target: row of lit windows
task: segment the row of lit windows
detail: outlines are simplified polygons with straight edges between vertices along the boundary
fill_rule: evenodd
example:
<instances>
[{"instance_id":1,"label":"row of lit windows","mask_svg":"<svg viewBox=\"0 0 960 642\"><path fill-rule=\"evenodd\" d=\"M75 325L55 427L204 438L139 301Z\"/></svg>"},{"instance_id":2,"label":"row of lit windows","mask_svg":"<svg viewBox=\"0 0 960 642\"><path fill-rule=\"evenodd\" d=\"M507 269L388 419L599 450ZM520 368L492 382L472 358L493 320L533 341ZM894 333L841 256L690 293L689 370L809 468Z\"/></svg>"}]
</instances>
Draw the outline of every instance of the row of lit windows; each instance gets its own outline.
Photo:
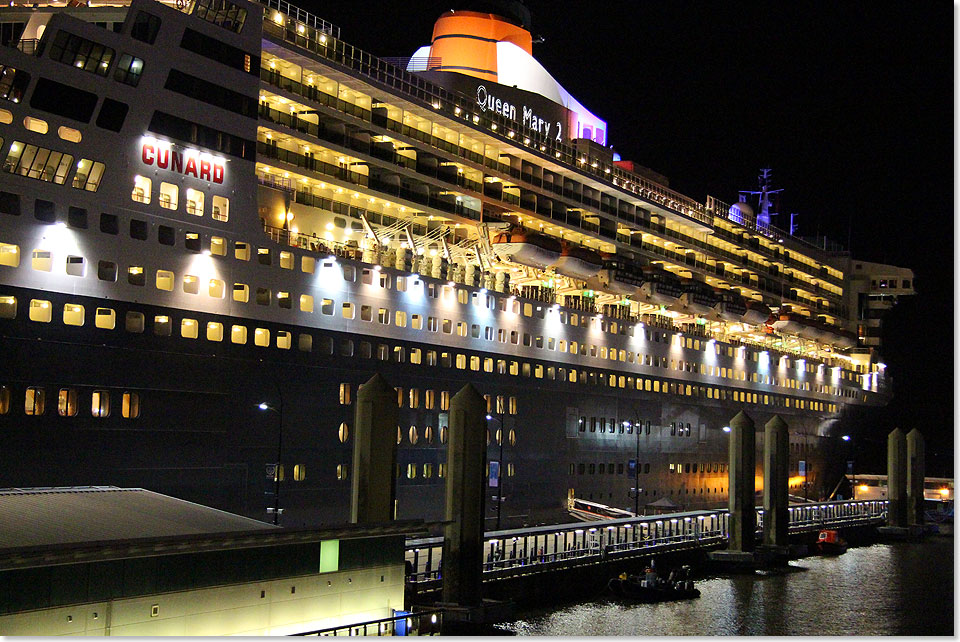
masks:
<instances>
[{"instance_id":1,"label":"row of lit windows","mask_svg":"<svg viewBox=\"0 0 960 642\"><path fill-rule=\"evenodd\" d=\"M770 395L726 390L639 377L599 373L571 368L547 366L496 359L496 371L493 358L482 358L483 371L585 384L602 385L607 381L610 386L680 396L707 397L707 391L712 389L712 398L823 411L836 412L836 404L807 400L793 400ZM428 350L425 356L420 348L410 348L410 363L466 369L467 355L457 353L454 361L449 353ZM225 340L228 333L231 343L243 345L249 341L248 326L232 324L226 332L226 326L219 322L206 322L205 339L217 342ZM366 341L359 341L360 350L355 353L355 341L348 339L340 341L338 355L348 357L372 358L372 345ZM29 320L39 322L52 322L52 305L49 301L32 299L29 308ZM63 309L63 323L81 327L85 322L85 306L68 302ZM401 346L390 347L386 344L379 344L377 356L384 361L405 362L407 349ZM95 327L112 330L116 325L116 313L112 308L98 307L95 311ZM158 336L171 336L175 324L169 315L154 315L153 333ZM141 334L145 328L145 317L141 312L128 311L125 318L125 330ZM192 339L200 338L201 324L197 319L183 318L180 322L180 336ZM0 318L15 319L17 312L17 299L12 296L0 296ZM254 328L254 346L269 347L273 336L268 328ZM288 331L275 331L275 346L281 349L291 349L293 334ZM313 351L313 336L306 333L299 333L298 348L306 352ZM334 339L325 335L320 342L320 353L334 355ZM470 370L480 370L480 356L469 356ZM856 390L843 390L844 396L855 397Z\"/></svg>"},{"instance_id":2,"label":"row of lit windows","mask_svg":"<svg viewBox=\"0 0 960 642\"><path fill-rule=\"evenodd\" d=\"M158 203L162 209L177 210L180 205L179 186L173 183L161 182L159 188ZM189 214L200 217L204 216L205 200L205 195L203 191L187 187L185 191L185 211ZM150 204L152 200L152 180L148 177L137 175L134 179L134 186L130 196L133 201L144 204ZM227 222L229 218L229 198L213 194L212 200L211 215L213 219L222 222Z\"/></svg>"},{"instance_id":3,"label":"row of lit windows","mask_svg":"<svg viewBox=\"0 0 960 642\"><path fill-rule=\"evenodd\" d=\"M14 140L11 145L3 166L5 172L56 184L64 183L73 163L73 155ZM76 165L76 170L72 183L73 188L96 192L101 183L104 170L104 163L82 158ZM0 146L4 142L0 137Z\"/></svg>"},{"instance_id":4,"label":"row of lit windows","mask_svg":"<svg viewBox=\"0 0 960 642\"><path fill-rule=\"evenodd\" d=\"M45 414L47 407L46 387L31 386L26 388L24 400L24 413L29 416L40 416ZM57 397L57 414L62 417L77 417L80 407L80 395L76 388L60 388ZM111 416L111 393L107 390L93 390L90 397L90 412L92 417L105 418ZM121 416L126 419L137 419L140 415L141 404L139 392L123 392L121 396ZM12 389L6 385L0 385L0 416L10 413L12 402Z\"/></svg>"},{"instance_id":5,"label":"row of lit windows","mask_svg":"<svg viewBox=\"0 0 960 642\"><path fill-rule=\"evenodd\" d=\"M495 412L499 414L517 415L517 399L513 396L506 397L501 395L495 397L489 394L484 396L487 412ZM404 392L404 388L396 387L398 407L403 408L405 401L410 409L417 409L420 404L420 389L411 388ZM339 401L341 405L350 405L353 400L353 385L349 383L341 383L339 390ZM423 393L424 408L430 410L434 409L437 397L436 392L431 389L425 389ZM439 397L440 404L439 409L444 411L449 410L451 396L449 391L441 391Z\"/></svg>"},{"instance_id":6,"label":"row of lit windows","mask_svg":"<svg viewBox=\"0 0 960 642\"><path fill-rule=\"evenodd\" d=\"M568 464L568 475L596 474L603 475L624 474L625 467L624 463L590 463ZM728 469L728 464L717 462L701 463L668 463L668 473L725 473ZM636 474L650 474L651 463L637 463ZM625 468L629 474L629 465Z\"/></svg>"}]
</instances>

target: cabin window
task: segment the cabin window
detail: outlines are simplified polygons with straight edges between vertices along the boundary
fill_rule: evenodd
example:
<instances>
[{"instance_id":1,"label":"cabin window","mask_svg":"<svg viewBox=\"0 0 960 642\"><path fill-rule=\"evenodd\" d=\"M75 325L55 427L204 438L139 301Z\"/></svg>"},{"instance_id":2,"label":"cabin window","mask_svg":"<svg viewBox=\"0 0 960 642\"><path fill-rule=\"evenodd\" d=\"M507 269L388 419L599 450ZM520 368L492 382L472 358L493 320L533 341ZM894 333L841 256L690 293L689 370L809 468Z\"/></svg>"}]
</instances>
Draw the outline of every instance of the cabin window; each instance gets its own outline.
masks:
<instances>
[{"instance_id":1,"label":"cabin window","mask_svg":"<svg viewBox=\"0 0 960 642\"><path fill-rule=\"evenodd\" d=\"M211 278L208 283L208 295L213 298L219 299L223 299L225 294L225 283L221 280Z\"/></svg>"},{"instance_id":2,"label":"cabin window","mask_svg":"<svg viewBox=\"0 0 960 642\"><path fill-rule=\"evenodd\" d=\"M195 320L186 318L181 320L181 335L183 338L196 339L199 333L199 323Z\"/></svg>"},{"instance_id":3,"label":"cabin window","mask_svg":"<svg viewBox=\"0 0 960 642\"><path fill-rule=\"evenodd\" d=\"M311 274L315 272L316 261L313 257L305 256L301 256L301 268L302 272Z\"/></svg>"},{"instance_id":4,"label":"cabin window","mask_svg":"<svg viewBox=\"0 0 960 642\"><path fill-rule=\"evenodd\" d=\"M294 255L290 252L284 251L280 251L280 267L283 269L293 269L295 260Z\"/></svg>"},{"instance_id":5,"label":"cabin window","mask_svg":"<svg viewBox=\"0 0 960 642\"><path fill-rule=\"evenodd\" d=\"M0 388L0 415L8 414L10 410L11 390L9 386L3 385Z\"/></svg>"},{"instance_id":6,"label":"cabin window","mask_svg":"<svg viewBox=\"0 0 960 642\"><path fill-rule=\"evenodd\" d=\"M68 255L66 259L66 273L71 276L83 277L85 274L85 259L81 256Z\"/></svg>"},{"instance_id":7,"label":"cabin window","mask_svg":"<svg viewBox=\"0 0 960 642\"><path fill-rule=\"evenodd\" d=\"M19 267L20 259L20 249L18 245L4 243L0 243L0 266L6 266L15 268Z\"/></svg>"},{"instance_id":8,"label":"cabin window","mask_svg":"<svg viewBox=\"0 0 960 642\"><path fill-rule=\"evenodd\" d=\"M247 243L237 241L234 245L234 255L237 260L248 261L250 260L250 245Z\"/></svg>"},{"instance_id":9,"label":"cabin window","mask_svg":"<svg viewBox=\"0 0 960 642\"><path fill-rule=\"evenodd\" d=\"M233 300L238 302L245 303L249 302L250 290L248 284L238 283L233 283Z\"/></svg>"},{"instance_id":10,"label":"cabin window","mask_svg":"<svg viewBox=\"0 0 960 642\"><path fill-rule=\"evenodd\" d=\"M204 206L204 192L190 188L187 188L186 193L186 209L187 213L197 216L203 216Z\"/></svg>"},{"instance_id":11,"label":"cabin window","mask_svg":"<svg viewBox=\"0 0 960 642\"><path fill-rule=\"evenodd\" d=\"M77 163L77 167L72 184L73 188L94 192L98 190L104 170L104 164L86 159L82 159Z\"/></svg>"},{"instance_id":12,"label":"cabin window","mask_svg":"<svg viewBox=\"0 0 960 642\"><path fill-rule=\"evenodd\" d=\"M231 330L231 342L235 344L244 345L247 341L247 327L240 325L232 325Z\"/></svg>"},{"instance_id":13,"label":"cabin window","mask_svg":"<svg viewBox=\"0 0 960 642\"><path fill-rule=\"evenodd\" d=\"M77 304L71 304L69 303L64 305L63 316L63 320L64 324L74 326L82 326L84 322L85 311L84 306Z\"/></svg>"},{"instance_id":14,"label":"cabin window","mask_svg":"<svg viewBox=\"0 0 960 642\"><path fill-rule=\"evenodd\" d=\"M104 418L108 417L110 414L110 395L109 391L103 390L94 390L91 399L91 412L93 417Z\"/></svg>"},{"instance_id":15,"label":"cabin window","mask_svg":"<svg viewBox=\"0 0 960 642\"><path fill-rule=\"evenodd\" d=\"M52 268L52 256L51 252L44 250L33 250L32 255L31 266L34 270L51 272Z\"/></svg>"},{"instance_id":16,"label":"cabin window","mask_svg":"<svg viewBox=\"0 0 960 642\"><path fill-rule=\"evenodd\" d=\"M229 218L229 199L225 197L214 195L212 199L212 218L217 221L222 222L227 222Z\"/></svg>"},{"instance_id":17,"label":"cabin window","mask_svg":"<svg viewBox=\"0 0 960 642\"><path fill-rule=\"evenodd\" d=\"M172 326L169 316L165 315L156 315L154 318L154 334L157 336L171 336Z\"/></svg>"},{"instance_id":18,"label":"cabin window","mask_svg":"<svg viewBox=\"0 0 960 642\"><path fill-rule=\"evenodd\" d=\"M276 338L276 347L280 349L290 349L292 344L292 334L288 331L278 331Z\"/></svg>"},{"instance_id":19,"label":"cabin window","mask_svg":"<svg viewBox=\"0 0 960 642\"><path fill-rule=\"evenodd\" d=\"M223 338L223 327L222 323L216 322L208 322L206 326L206 337L208 341L220 342Z\"/></svg>"},{"instance_id":20,"label":"cabin window","mask_svg":"<svg viewBox=\"0 0 960 642\"><path fill-rule=\"evenodd\" d=\"M272 296L271 291L267 288L258 287L256 291L256 298L255 300L258 305L266 306L270 305Z\"/></svg>"},{"instance_id":21,"label":"cabin window","mask_svg":"<svg viewBox=\"0 0 960 642\"><path fill-rule=\"evenodd\" d=\"M16 318L17 308L17 301L15 297L11 296L0 296L0 318L5 319L12 319Z\"/></svg>"},{"instance_id":22,"label":"cabin window","mask_svg":"<svg viewBox=\"0 0 960 642\"><path fill-rule=\"evenodd\" d=\"M270 347L270 330L263 328L256 328L254 334L254 345L261 347Z\"/></svg>"},{"instance_id":23,"label":"cabin window","mask_svg":"<svg viewBox=\"0 0 960 642\"><path fill-rule=\"evenodd\" d=\"M41 387L27 387L25 394L25 414L29 416L39 416L44 414L45 406L45 389Z\"/></svg>"},{"instance_id":24,"label":"cabin window","mask_svg":"<svg viewBox=\"0 0 960 642\"><path fill-rule=\"evenodd\" d=\"M157 270L156 275L156 285L157 289L167 291L172 291L174 286L174 273L167 270Z\"/></svg>"},{"instance_id":25,"label":"cabin window","mask_svg":"<svg viewBox=\"0 0 960 642\"><path fill-rule=\"evenodd\" d=\"M118 268L116 263L109 261L99 260L97 274L99 280L111 282L116 282L117 278Z\"/></svg>"},{"instance_id":26,"label":"cabin window","mask_svg":"<svg viewBox=\"0 0 960 642\"><path fill-rule=\"evenodd\" d=\"M134 178L134 186L131 195L132 200L144 204L149 204L151 200L152 181L148 178L138 175Z\"/></svg>"},{"instance_id":27,"label":"cabin window","mask_svg":"<svg viewBox=\"0 0 960 642\"><path fill-rule=\"evenodd\" d=\"M343 318L348 319L353 319L355 315L355 308L354 304L350 303L342 303L342 314Z\"/></svg>"},{"instance_id":28,"label":"cabin window","mask_svg":"<svg viewBox=\"0 0 960 642\"><path fill-rule=\"evenodd\" d=\"M102 329L106 329L111 330L115 329L116 321L116 311L110 308L105 308L97 307L95 314L95 327Z\"/></svg>"},{"instance_id":29,"label":"cabin window","mask_svg":"<svg viewBox=\"0 0 960 642\"><path fill-rule=\"evenodd\" d=\"M58 415L64 417L72 417L76 416L78 408L78 394L76 390L72 388L64 388L59 390L58 401Z\"/></svg>"},{"instance_id":30,"label":"cabin window","mask_svg":"<svg viewBox=\"0 0 960 642\"><path fill-rule=\"evenodd\" d=\"M178 199L179 189L177 185L165 182L161 182L158 200L161 207L167 209L176 210L178 207Z\"/></svg>"},{"instance_id":31,"label":"cabin window","mask_svg":"<svg viewBox=\"0 0 960 642\"><path fill-rule=\"evenodd\" d=\"M184 293L191 294L198 294L199 290L199 285L198 278L193 275L185 275L183 280L183 284L182 286Z\"/></svg>"},{"instance_id":32,"label":"cabin window","mask_svg":"<svg viewBox=\"0 0 960 642\"><path fill-rule=\"evenodd\" d=\"M336 469L337 471L337 479L341 481L347 480L348 476L348 464L338 464Z\"/></svg>"},{"instance_id":33,"label":"cabin window","mask_svg":"<svg viewBox=\"0 0 960 642\"><path fill-rule=\"evenodd\" d=\"M313 296L304 294L300 296L300 310L304 312L312 313L314 310L314 305Z\"/></svg>"}]
</instances>

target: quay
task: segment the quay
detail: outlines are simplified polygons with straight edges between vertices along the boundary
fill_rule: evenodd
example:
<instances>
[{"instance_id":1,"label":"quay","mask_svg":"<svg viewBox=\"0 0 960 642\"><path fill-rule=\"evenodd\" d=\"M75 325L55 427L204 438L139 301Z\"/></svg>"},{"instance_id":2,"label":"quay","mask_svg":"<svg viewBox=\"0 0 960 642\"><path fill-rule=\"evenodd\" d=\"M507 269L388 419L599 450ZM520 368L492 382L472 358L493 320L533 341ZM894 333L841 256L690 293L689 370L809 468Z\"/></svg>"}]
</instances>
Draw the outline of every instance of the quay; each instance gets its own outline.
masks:
<instances>
[{"instance_id":1,"label":"quay","mask_svg":"<svg viewBox=\"0 0 960 642\"><path fill-rule=\"evenodd\" d=\"M718 509L534 527L486 532L483 544L484 557L482 578L485 584L517 577L548 573L618 561L634 560L671 553L716 550L725 546L729 533L730 516L728 509ZM826 528L841 529L882 526L887 520L888 500L854 500L800 504L789 507L789 535L813 533ZM421 596L439 590L442 582L443 537L407 539L405 555L407 589ZM756 537L759 542L763 532L763 509L757 508Z\"/></svg>"}]
</instances>

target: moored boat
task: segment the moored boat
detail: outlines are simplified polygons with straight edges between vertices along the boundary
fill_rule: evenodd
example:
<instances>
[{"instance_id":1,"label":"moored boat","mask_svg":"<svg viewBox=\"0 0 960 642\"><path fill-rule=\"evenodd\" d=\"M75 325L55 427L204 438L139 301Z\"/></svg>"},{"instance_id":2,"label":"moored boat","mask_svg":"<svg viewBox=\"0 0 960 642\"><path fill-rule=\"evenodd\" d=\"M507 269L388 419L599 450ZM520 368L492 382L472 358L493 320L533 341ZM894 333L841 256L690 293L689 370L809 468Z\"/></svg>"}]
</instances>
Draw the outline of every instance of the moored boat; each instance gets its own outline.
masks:
<instances>
[{"instance_id":1,"label":"moored boat","mask_svg":"<svg viewBox=\"0 0 960 642\"><path fill-rule=\"evenodd\" d=\"M840 535L838 531L834 530L821 530L818 535L817 548L819 553L827 555L837 555L845 553L847 549L847 543Z\"/></svg>"},{"instance_id":2,"label":"moored boat","mask_svg":"<svg viewBox=\"0 0 960 642\"><path fill-rule=\"evenodd\" d=\"M672 570L667 579L661 578L653 568L649 568L641 575L629 575L623 572L619 577L610 579L608 583L608 589L617 596L631 599L646 603L652 603L696 598L700 597L700 591L694 587L693 582L690 578L691 570L689 566L684 566L679 569Z\"/></svg>"}]
</instances>

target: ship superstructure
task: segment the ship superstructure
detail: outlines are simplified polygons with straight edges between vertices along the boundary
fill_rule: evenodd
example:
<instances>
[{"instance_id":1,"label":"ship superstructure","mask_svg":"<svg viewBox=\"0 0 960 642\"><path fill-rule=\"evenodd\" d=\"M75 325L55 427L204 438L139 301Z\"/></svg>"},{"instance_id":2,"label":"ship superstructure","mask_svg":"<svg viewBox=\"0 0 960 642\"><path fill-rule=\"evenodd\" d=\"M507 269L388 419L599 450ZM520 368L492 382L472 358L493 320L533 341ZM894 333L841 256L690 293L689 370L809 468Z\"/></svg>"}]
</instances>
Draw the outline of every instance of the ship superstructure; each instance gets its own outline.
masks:
<instances>
[{"instance_id":1,"label":"ship superstructure","mask_svg":"<svg viewBox=\"0 0 960 642\"><path fill-rule=\"evenodd\" d=\"M572 100L499 84L496 74L465 75L433 58L388 62L348 45L335 26L284 2L137 0L94 6L11 5L0 10L6 49L0 50L0 333L8 362L0 386L0 449L17 456L0 471L0 486L104 485L139 486L258 517L280 504L288 525L341 521L347 517L353 401L358 386L377 371L398 388L398 515L440 517L449 398L468 381L489 399L489 452L507 523L555 520L573 496L633 510L658 502L693 508L726 502L726 422L742 408L761 423L778 413L791 425L792 492L819 494L828 474L825 458L849 408L886 403L890 391L873 341L856 334L867 305L852 309L849 259L810 245L755 217L747 203L698 202L668 188L664 176L612 156L605 123ZM454 11L451 16L505 35L513 73L522 59L524 27L498 15ZM867 264L903 276L890 292L912 293L910 271ZM541 67L525 61L537 88L545 86Z\"/></svg>"}]
</instances>

